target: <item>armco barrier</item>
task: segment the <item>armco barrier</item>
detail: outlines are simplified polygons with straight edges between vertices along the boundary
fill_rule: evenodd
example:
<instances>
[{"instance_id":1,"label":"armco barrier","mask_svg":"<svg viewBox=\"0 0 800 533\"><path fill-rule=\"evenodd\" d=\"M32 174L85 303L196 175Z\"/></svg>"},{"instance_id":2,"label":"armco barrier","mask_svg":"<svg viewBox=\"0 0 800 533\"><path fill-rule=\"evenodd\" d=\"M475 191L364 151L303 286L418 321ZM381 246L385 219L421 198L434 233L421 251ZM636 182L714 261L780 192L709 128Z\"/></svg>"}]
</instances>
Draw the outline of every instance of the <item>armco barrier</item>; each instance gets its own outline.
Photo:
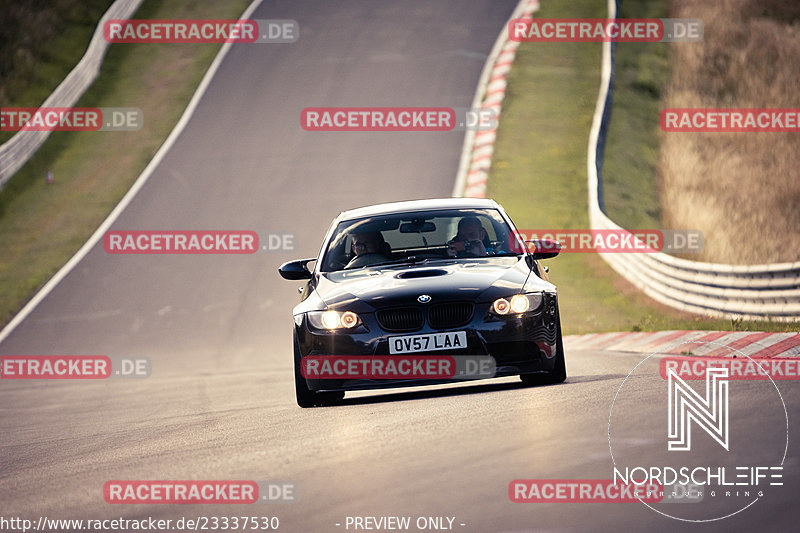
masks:
<instances>
[{"instance_id":1,"label":"armco barrier","mask_svg":"<svg viewBox=\"0 0 800 533\"><path fill-rule=\"evenodd\" d=\"M770 319L778 321L800 321L800 262L765 265L740 266L689 261L664 254L605 254L599 254L615 271L657 301L681 310L702 315L738 319ZM603 147L610 114L613 82L613 43L605 42L602 51L601 85L589 139L587 159L590 225L592 229L623 229L604 214L601 204L602 192L601 168ZM484 197L496 130L477 132L468 131L465 137L460 163L452 196ZM507 41L507 25L502 31L484 67L472 106L491 108L499 114L505 91L505 81L519 43ZM520 0L511 18L529 16L539 8L538 0ZM608 0L609 18L616 18L617 8L615 0Z\"/></svg>"},{"instance_id":2,"label":"armco barrier","mask_svg":"<svg viewBox=\"0 0 800 533\"><path fill-rule=\"evenodd\" d=\"M103 24L108 19L128 19L140 6L143 0L116 0L102 17L94 33L86 52L79 62L44 102L40 107L72 107L96 79L108 45L103 36ZM21 131L0 146L0 190L7 182L32 156L41 146L51 133L47 131Z\"/></svg>"},{"instance_id":3,"label":"armco barrier","mask_svg":"<svg viewBox=\"0 0 800 533\"><path fill-rule=\"evenodd\" d=\"M662 303L687 312L726 318L769 319L780 321L800 321L800 261L791 263L741 266L698 262L677 258L663 253L647 254L624 254L600 253L601 257L618 273L654 299ZM601 171L603 145L610 115L611 93L613 86L613 44L606 41L603 45L601 83L589 141L587 162L590 224L592 229L622 229L603 212L600 201L602 184ZM615 0L608 0L608 18L616 18L617 4Z\"/></svg>"}]
</instances>

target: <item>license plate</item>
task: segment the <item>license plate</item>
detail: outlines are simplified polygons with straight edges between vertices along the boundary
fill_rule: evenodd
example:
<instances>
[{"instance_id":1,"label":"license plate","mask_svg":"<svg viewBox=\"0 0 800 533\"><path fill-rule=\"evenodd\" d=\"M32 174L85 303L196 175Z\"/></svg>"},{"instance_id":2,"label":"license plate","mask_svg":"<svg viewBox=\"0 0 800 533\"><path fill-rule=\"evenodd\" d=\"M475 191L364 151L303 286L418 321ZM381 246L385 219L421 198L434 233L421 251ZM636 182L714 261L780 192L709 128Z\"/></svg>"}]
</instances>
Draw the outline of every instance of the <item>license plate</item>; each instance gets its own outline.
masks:
<instances>
[{"instance_id":1,"label":"license plate","mask_svg":"<svg viewBox=\"0 0 800 533\"><path fill-rule=\"evenodd\" d=\"M399 354L431 351L465 349L467 345L466 332L462 331L456 332L448 332L418 335L397 336L389 338L389 350L390 354Z\"/></svg>"}]
</instances>

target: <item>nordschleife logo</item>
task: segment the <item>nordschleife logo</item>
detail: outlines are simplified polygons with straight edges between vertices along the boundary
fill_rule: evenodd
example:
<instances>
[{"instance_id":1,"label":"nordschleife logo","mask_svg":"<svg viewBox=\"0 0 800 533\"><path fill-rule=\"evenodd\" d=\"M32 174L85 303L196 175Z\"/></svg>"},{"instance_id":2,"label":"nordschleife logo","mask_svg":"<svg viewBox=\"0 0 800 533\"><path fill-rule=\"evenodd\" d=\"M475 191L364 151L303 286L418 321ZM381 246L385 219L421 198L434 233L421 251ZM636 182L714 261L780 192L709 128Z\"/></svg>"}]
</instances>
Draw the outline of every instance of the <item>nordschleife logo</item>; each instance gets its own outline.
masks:
<instances>
[{"instance_id":1,"label":"nordschleife logo","mask_svg":"<svg viewBox=\"0 0 800 533\"><path fill-rule=\"evenodd\" d=\"M671 369L667 371L668 383L668 450L673 451L691 451L692 425L697 425L707 433L727 451L729 450L729 420L728 369L721 367L710 367L706 369L705 396L701 396Z\"/></svg>"}]
</instances>

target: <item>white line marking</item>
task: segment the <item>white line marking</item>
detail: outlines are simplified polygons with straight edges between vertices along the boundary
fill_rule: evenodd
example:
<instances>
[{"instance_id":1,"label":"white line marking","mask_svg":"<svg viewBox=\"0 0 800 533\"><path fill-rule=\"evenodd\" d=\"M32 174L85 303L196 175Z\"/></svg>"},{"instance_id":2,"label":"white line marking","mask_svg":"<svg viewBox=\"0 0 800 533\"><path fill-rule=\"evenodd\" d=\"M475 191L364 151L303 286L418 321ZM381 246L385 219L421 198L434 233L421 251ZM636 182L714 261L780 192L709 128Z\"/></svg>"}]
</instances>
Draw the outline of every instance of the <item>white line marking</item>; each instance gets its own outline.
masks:
<instances>
[{"instance_id":1,"label":"white line marking","mask_svg":"<svg viewBox=\"0 0 800 533\"><path fill-rule=\"evenodd\" d=\"M472 103L471 110L480 108L492 70L497 59L502 52L508 36L508 23L515 18L519 18L531 0L520 0L508 20L504 25L483 67ZM466 187L466 178L470 166L471 150L476 132L472 130L466 130L458 170L452 193L452 197L463 197ZM538 10L538 2L533 10Z\"/></svg>"},{"instance_id":2,"label":"white line marking","mask_svg":"<svg viewBox=\"0 0 800 533\"><path fill-rule=\"evenodd\" d=\"M166 155L185 128L214 76L233 43L228 41L221 48L210 66L177 124L151 161L139 176L131 188L89 239L61 269L51 278L0 332L0 344L4 341L14 330L49 294L101 240L104 234L111 226L130 203L149 178L155 169ZM258 7L262 0L254 0L239 18L247 20Z\"/></svg>"}]
</instances>

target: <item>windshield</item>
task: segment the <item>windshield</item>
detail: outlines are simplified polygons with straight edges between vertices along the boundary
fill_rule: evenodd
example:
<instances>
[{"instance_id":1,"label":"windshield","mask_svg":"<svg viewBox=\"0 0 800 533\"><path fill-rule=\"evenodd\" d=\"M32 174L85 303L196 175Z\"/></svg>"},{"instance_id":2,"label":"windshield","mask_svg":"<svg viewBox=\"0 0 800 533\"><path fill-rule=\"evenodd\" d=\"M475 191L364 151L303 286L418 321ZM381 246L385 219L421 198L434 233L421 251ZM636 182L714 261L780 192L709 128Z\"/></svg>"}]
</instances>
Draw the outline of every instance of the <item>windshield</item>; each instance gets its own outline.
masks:
<instances>
[{"instance_id":1,"label":"windshield","mask_svg":"<svg viewBox=\"0 0 800 533\"><path fill-rule=\"evenodd\" d=\"M454 260L519 254L510 251L521 247L509 246L509 237L513 238L512 230L497 209L449 209L377 216L341 222L336 228L323 258L321 271L327 272L360 268L368 266L423 262L438 260Z\"/></svg>"}]
</instances>

